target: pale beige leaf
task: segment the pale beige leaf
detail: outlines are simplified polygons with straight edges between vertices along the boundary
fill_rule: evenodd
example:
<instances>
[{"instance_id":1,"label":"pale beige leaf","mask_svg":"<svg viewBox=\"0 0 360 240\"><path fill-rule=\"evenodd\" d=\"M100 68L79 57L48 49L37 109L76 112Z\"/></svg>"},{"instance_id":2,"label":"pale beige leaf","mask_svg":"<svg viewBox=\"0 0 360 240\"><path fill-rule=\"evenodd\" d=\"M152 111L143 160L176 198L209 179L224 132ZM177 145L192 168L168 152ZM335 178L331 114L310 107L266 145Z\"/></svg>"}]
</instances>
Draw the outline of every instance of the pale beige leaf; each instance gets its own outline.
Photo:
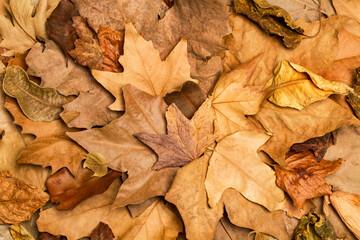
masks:
<instances>
[{"instance_id":1,"label":"pale beige leaf","mask_svg":"<svg viewBox=\"0 0 360 240\"><path fill-rule=\"evenodd\" d=\"M96 152L93 152L86 154L86 159L83 165L84 168L88 168L94 172L94 176L102 177L102 176L106 175L107 171L107 162L105 158L101 153Z\"/></svg>"},{"instance_id":2,"label":"pale beige leaf","mask_svg":"<svg viewBox=\"0 0 360 240\"><path fill-rule=\"evenodd\" d=\"M332 0L332 2L336 10L336 13L339 15L344 15L352 18L355 19L360 23L360 2L356 0Z\"/></svg>"},{"instance_id":3,"label":"pale beige leaf","mask_svg":"<svg viewBox=\"0 0 360 240\"><path fill-rule=\"evenodd\" d=\"M124 103L121 88L127 84L131 84L136 87L145 92L155 96L164 96L168 93L181 89L183 82L190 81L198 82L190 78L190 66L187 59L187 41L182 39L163 62L160 58L159 53L153 46L151 41L146 41L142 36L138 34L132 23L127 23L125 29L124 55L120 56L119 61L125 71L121 73L116 73L94 70L91 71L96 80L101 84L116 97L116 101L109 108L113 110L124 110Z\"/></svg>"},{"instance_id":4,"label":"pale beige leaf","mask_svg":"<svg viewBox=\"0 0 360 240\"><path fill-rule=\"evenodd\" d=\"M269 166L262 162L257 152L258 148L266 142L270 137L266 134L255 131L240 131L223 139L222 141L218 143L211 157L205 183L209 200L209 204L212 208L219 202L222 194L228 188L233 188L239 191L246 198L263 206L272 211L283 208L285 195L282 190L275 185L275 172Z\"/></svg>"},{"instance_id":5,"label":"pale beige leaf","mask_svg":"<svg viewBox=\"0 0 360 240\"><path fill-rule=\"evenodd\" d=\"M13 239L10 233L9 229L9 225L0 225L0 238L3 240L13 240Z\"/></svg>"}]
</instances>

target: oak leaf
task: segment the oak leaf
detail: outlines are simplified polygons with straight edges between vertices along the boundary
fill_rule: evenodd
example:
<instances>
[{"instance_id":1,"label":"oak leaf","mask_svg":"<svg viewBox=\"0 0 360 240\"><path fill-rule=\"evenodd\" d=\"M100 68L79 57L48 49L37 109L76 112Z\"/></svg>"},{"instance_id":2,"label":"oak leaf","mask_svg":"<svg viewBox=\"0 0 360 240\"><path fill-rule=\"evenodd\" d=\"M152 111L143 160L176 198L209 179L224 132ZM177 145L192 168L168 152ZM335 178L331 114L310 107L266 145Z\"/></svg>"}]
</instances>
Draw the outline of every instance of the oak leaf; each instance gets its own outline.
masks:
<instances>
[{"instance_id":1,"label":"oak leaf","mask_svg":"<svg viewBox=\"0 0 360 240\"><path fill-rule=\"evenodd\" d=\"M3 224L5 223L10 224L16 224L26 220L30 219L31 215L41 207L49 200L49 196L39 188L35 187L16 179L17 178L12 178L10 173L3 170L0 174L0 216L0 223Z\"/></svg>"},{"instance_id":2,"label":"oak leaf","mask_svg":"<svg viewBox=\"0 0 360 240\"><path fill-rule=\"evenodd\" d=\"M156 155L133 135L141 133L156 134L165 134L166 128L165 117L164 117L167 106L161 97L152 96L139 90L131 85L126 85L123 90L126 111L124 115L102 128L97 128L75 133L67 133L71 138L90 152L99 152L107 159L109 168L123 172L127 172L129 177L126 179L120 188L119 193L114 203L114 206L123 206L140 203L149 198L154 196L165 195L169 188L176 173L177 168L169 168L158 171L152 171L151 168L156 161Z\"/></svg>"},{"instance_id":3,"label":"oak leaf","mask_svg":"<svg viewBox=\"0 0 360 240\"><path fill-rule=\"evenodd\" d=\"M318 163L314 155L314 154L308 151L296 153L287 157L285 161L287 165L283 166L279 166L275 165L276 179L277 185L287 192L290 196L295 206L302 208L306 200L313 198L331 194L332 192L330 186L326 183L325 178L328 175L335 172L345 162L342 158L337 161L331 161L323 160Z\"/></svg>"},{"instance_id":4,"label":"oak leaf","mask_svg":"<svg viewBox=\"0 0 360 240\"><path fill-rule=\"evenodd\" d=\"M132 218L126 208L113 208L112 204L118 191L119 185L119 181L115 181L105 193L91 197L78 205L71 211L57 211L54 207L41 212L39 220L37 222L39 231L45 231L55 235L65 235L70 240L75 240L81 237L89 236L94 228L101 222L108 224L115 236L125 240L132 239L162 239L166 240L175 239L183 227L181 221L168 204L164 204L161 200L155 202L143 213L138 217ZM70 224L71 228L68 227Z\"/></svg>"},{"instance_id":5,"label":"oak leaf","mask_svg":"<svg viewBox=\"0 0 360 240\"><path fill-rule=\"evenodd\" d=\"M131 84L145 92L157 96L164 96L168 93L181 89L183 83L190 80L196 82L197 81L190 78L190 66L187 59L187 44L186 40L181 40L177 46L172 51L165 61L161 61L158 51L153 46L151 41L146 41L142 36L138 34L132 23L127 23L125 29L124 55L119 57L119 62L124 68L124 72L120 73L116 73L94 70L91 71L96 80L101 84L116 97L116 101L109 108L113 110L124 110L124 103L121 88L127 84Z\"/></svg>"},{"instance_id":6,"label":"oak leaf","mask_svg":"<svg viewBox=\"0 0 360 240\"><path fill-rule=\"evenodd\" d=\"M167 135L148 134L142 133L136 135L136 137L155 151L158 156L158 160L152 169L159 170L168 167L181 167L198 158L203 154L207 147L211 145L215 140L215 136L213 133L213 115L211 111L211 101L206 101L195 114L191 120L188 120L174 104L170 105L166 113L167 127Z\"/></svg>"},{"instance_id":7,"label":"oak leaf","mask_svg":"<svg viewBox=\"0 0 360 240\"><path fill-rule=\"evenodd\" d=\"M340 127L347 125L359 125L359 121L355 118L351 112L328 98L311 104L300 111L295 109L279 107L267 101L262 106L260 110L255 116L256 118L272 136L260 149L264 151L274 160L281 165L285 165L285 155L288 150L293 144L303 142L311 138L322 136L327 133L335 130Z\"/></svg>"},{"instance_id":8,"label":"oak leaf","mask_svg":"<svg viewBox=\"0 0 360 240\"><path fill-rule=\"evenodd\" d=\"M244 197L265 207L271 211L281 209L284 203L284 194L282 190L275 185L275 172L261 160L256 150L270 138L266 134L255 131L240 131L225 138L217 144L211 157L205 183L210 205L212 207L216 205L220 200L222 193L228 188L233 188L240 192Z\"/></svg>"},{"instance_id":9,"label":"oak leaf","mask_svg":"<svg viewBox=\"0 0 360 240\"><path fill-rule=\"evenodd\" d=\"M115 237L111 229L107 224L100 222L95 229L91 232L90 237L91 240L113 240Z\"/></svg>"},{"instance_id":10,"label":"oak leaf","mask_svg":"<svg viewBox=\"0 0 360 240\"><path fill-rule=\"evenodd\" d=\"M107 174L107 162L105 158L102 154L96 152L92 152L87 154L86 155L86 159L83 165L84 168L88 168L94 172L94 174L93 176L101 177Z\"/></svg>"}]
</instances>

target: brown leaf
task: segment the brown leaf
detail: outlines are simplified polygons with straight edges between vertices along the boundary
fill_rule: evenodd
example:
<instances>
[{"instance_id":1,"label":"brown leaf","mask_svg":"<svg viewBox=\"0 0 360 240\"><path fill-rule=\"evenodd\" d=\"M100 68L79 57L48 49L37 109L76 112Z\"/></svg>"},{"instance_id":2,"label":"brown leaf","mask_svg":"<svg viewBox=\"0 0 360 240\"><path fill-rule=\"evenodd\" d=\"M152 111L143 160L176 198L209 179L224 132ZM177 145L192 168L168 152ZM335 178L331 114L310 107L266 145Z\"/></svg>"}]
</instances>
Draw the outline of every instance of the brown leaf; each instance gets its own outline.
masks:
<instances>
[{"instance_id":1,"label":"brown leaf","mask_svg":"<svg viewBox=\"0 0 360 240\"><path fill-rule=\"evenodd\" d=\"M334 133L328 133L323 136L315 138L312 138L302 143L298 143L291 146L291 150L295 152L302 152L310 150L312 151L318 163L319 162L324 158L324 157L329 147L335 144L335 138L333 134Z\"/></svg>"},{"instance_id":2,"label":"brown leaf","mask_svg":"<svg viewBox=\"0 0 360 240\"><path fill-rule=\"evenodd\" d=\"M330 161L324 160L317 162L313 152L305 151L307 152L295 153L287 157L285 161L287 165L285 166L275 166L275 170L277 179L276 180L277 185L286 191L290 196L293 201L295 206L302 208L305 200L325 195L328 195L332 193L329 185L325 181L325 177L330 174L335 172L346 160L340 159L337 161Z\"/></svg>"},{"instance_id":3,"label":"brown leaf","mask_svg":"<svg viewBox=\"0 0 360 240\"><path fill-rule=\"evenodd\" d=\"M68 51L74 48L74 42L77 38L76 32L72 24L73 24L72 17L80 15L79 14L74 5L68 0L61 0L61 1L52 13L48 19L46 23L46 27L47 33L49 38L58 44L61 48L66 58L66 64L67 66Z\"/></svg>"},{"instance_id":4,"label":"brown leaf","mask_svg":"<svg viewBox=\"0 0 360 240\"><path fill-rule=\"evenodd\" d=\"M170 106L173 102L177 107L189 120L203 103L206 99L206 95L199 86L200 85L193 83L195 82L188 81L183 84L181 91L171 92L173 93L168 93L164 98L165 102Z\"/></svg>"},{"instance_id":5,"label":"brown leaf","mask_svg":"<svg viewBox=\"0 0 360 240\"><path fill-rule=\"evenodd\" d=\"M99 43L94 32L88 27L85 19L79 16L72 16L73 26L76 30L76 33L80 38L74 41L75 48L68 51L68 52L76 61L78 63L84 66L88 66L90 69L94 69L101 70L102 61L104 57L99 48Z\"/></svg>"},{"instance_id":6,"label":"brown leaf","mask_svg":"<svg viewBox=\"0 0 360 240\"><path fill-rule=\"evenodd\" d=\"M50 234L46 232L42 232L41 234L40 232L39 240L66 240L66 237L58 235L59 236L55 236Z\"/></svg>"},{"instance_id":7,"label":"brown leaf","mask_svg":"<svg viewBox=\"0 0 360 240\"><path fill-rule=\"evenodd\" d=\"M16 224L26 220L30 219L31 215L41 207L49 200L49 196L39 188L30 185L11 177L11 173L4 171L0 173L0 224Z\"/></svg>"},{"instance_id":8,"label":"brown leaf","mask_svg":"<svg viewBox=\"0 0 360 240\"><path fill-rule=\"evenodd\" d=\"M100 44L100 50L104 57L101 68L101 70L105 71L118 72L122 72L123 69L118 60L119 58L124 52L123 48L124 44L124 30L118 31L114 31L107 27L100 26L98 33L98 36Z\"/></svg>"},{"instance_id":9,"label":"brown leaf","mask_svg":"<svg viewBox=\"0 0 360 240\"><path fill-rule=\"evenodd\" d=\"M251 231L250 229L242 228L236 226L231 223L227 218L224 217L220 219L220 220L216 227L215 235L214 236L214 240L222 240L247 239L248 236ZM248 239L252 240L252 238Z\"/></svg>"},{"instance_id":10,"label":"brown leaf","mask_svg":"<svg viewBox=\"0 0 360 240\"><path fill-rule=\"evenodd\" d=\"M295 48L299 45L301 41L303 36L304 30L295 24L288 13L282 8L277 6L271 5L265 0L234 0L234 9L236 13L243 14L258 24L264 31L270 35L274 34L280 36L283 40L285 46L289 48Z\"/></svg>"},{"instance_id":11,"label":"brown leaf","mask_svg":"<svg viewBox=\"0 0 360 240\"><path fill-rule=\"evenodd\" d=\"M91 232L90 237L91 240L113 240L115 237L111 229L108 224L106 224L102 222L100 222L96 228Z\"/></svg>"},{"instance_id":12,"label":"brown leaf","mask_svg":"<svg viewBox=\"0 0 360 240\"><path fill-rule=\"evenodd\" d=\"M121 176L121 172L110 170L105 176L101 177L93 177L93 172L86 168L82 168L81 163L75 176L75 177L65 168L63 168L51 176L47 179L46 183L52 202L59 204L56 208L59 210L70 210L81 202L94 195L103 193L107 190L114 180Z\"/></svg>"},{"instance_id":13,"label":"brown leaf","mask_svg":"<svg viewBox=\"0 0 360 240\"><path fill-rule=\"evenodd\" d=\"M150 147L158 154L158 160L152 169L159 170L168 167L181 167L198 158L206 149L210 145L214 142L216 137L213 133L213 119L211 109L211 101L206 101L199 109L191 120L188 120L174 104L170 105L166 113L167 127L167 135L162 135L141 133L136 135L137 138Z\"/></svg>"},{"instance_id":14,"label":"brown leaf","mask_svg":"<svg viewBox=\"0 0 360 240\"><path fill-rule=\"evenodd\" d=\"M160 197L154 197L150 198L141 203L137 204L130 204L126 206L130 213L132 218L138 217L139 216L153 203L158 200L159 200Z\"/></svg>"},{"instance_id":15,"label":"brown leaf","mask_svg":"<svg viewBox=\"0 0 360 240\"><path fill-rule=\"evenodd\" d=\"M176 172L177 168L169 168L158 171L152 171L151 168L156 161L156 156L152 151L132 135L142 133L165 134L166 125L164 116L167 106L161 97L152 96L143 92L132 86L128 85L123 88L126 111L124 115L102 128L96 128L89 130L76 133L67 133L70 137L90 152L99 152L107 159L109 168L123 172L128 172L128 177L121 186L117 198L114 203L114 206L123 206L140 203L151 197L163 195L167 192L172 182Z\"/></svg>"},{"instance_id":16,"label":"brown leaf","mask_svg":"<svg viewBox=\"0 0 360 240\"><path fill-rule=\"evenodd\" d=\"M351 93L347 96L347 100L351 106L355 114L359 119L360 117L360 68L358 68L354 71L356 72L356 81L354 85L353 84L354 91L355 92Z\"/></svg>"}]
</instances>

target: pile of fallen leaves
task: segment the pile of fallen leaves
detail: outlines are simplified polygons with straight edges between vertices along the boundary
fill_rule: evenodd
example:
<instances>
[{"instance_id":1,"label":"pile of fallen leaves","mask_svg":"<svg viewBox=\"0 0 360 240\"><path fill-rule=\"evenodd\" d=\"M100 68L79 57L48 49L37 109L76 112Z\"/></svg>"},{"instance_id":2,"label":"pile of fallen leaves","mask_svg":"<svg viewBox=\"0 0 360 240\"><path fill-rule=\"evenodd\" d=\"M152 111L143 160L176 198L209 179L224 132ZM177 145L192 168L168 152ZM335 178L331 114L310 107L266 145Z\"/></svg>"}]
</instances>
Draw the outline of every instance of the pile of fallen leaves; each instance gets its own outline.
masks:
<instances>
[{"instance_id":1,"label":"pile of fallen leaves","mask_svg":"<svg viewBox=\"0 0 360 240\"><path fill-rule=\"evenodd\" d=\"M148 0L2 0L0 12L0 84L0 239L30 240L75 239L87 237L94 240L127 239L211 239L224 240L231 239L328 240L360 238L360 120L360 15L360 2L356 0L313 1L309 0Z\"/></svg>"}]
</instances>

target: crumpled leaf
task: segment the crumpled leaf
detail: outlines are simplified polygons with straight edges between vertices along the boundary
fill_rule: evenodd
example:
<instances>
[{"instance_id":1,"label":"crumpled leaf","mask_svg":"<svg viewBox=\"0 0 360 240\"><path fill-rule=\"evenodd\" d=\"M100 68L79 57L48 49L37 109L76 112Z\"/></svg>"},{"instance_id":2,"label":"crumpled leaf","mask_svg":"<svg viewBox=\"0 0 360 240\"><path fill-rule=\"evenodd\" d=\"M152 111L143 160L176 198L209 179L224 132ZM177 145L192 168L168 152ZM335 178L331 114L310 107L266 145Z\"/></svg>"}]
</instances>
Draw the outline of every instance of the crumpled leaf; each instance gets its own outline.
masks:
<instances>
[{"instance_id":1,"label":"crumpled leaf","mask_svg":"<svg viewBox=\"0 0 360 240\"><path fill-rule=\"evenodd\" d=\"M158 171L152 171L151 168L157 160L156 156L152 151L132 135L142 133L165 134L166 127L165 118L164 116L167 106L161 97L156 97L145 93L130 85L126 85L123 90L126 111L124 115L102 128L97 128L75 133L67 133L71 138L82 146L89 152L99 152L107 159L109 168L119 171L128 173L128 177L121 186L117 197L113 205L117 207L140 203L151 197L164 195L169 189L177 170L176 168L169 168Z\"/></svg>"},{"instance_id":2,"label":"crumpled leaf","mask_svg":"<svg viewBox=\"0 0 360 240\"><path fill-rule=\"evenodd\" d=\"M59 116L59 114L62 110L62 105L66 103L66 98L58 93L55 89L51 88L43 88L30 81L28 76L26 72L21 68L16 66L11 66L6 69L5 76L3 82L3 88L6 94L17 99L20 107L26 116L30 119L36 121L51 121L57 119Z\"/></svg>"},{"instance_id":3,"label":"crumpled leaf","mask_svg":"<svg viewBox=\"0 0 360 240\"><path fill-rule=\"evenodd\" d=\"M0 32L2 39L0 46L1 47L9 50L1 55L12 56L18 52L23 53L32 47L37 42L36 38L47 39L45 28L45 23L47 19L58 4L60 0L39 0L38 2L25 0L10 0L6 6L11 15L11 19L8 18L1 14L0 15ZM36 8L35 15L32 14Z\"/></svg>"},{"instance_id":4,"label":"crumpled leaf","mask_svg":"<svg viewBox=\"0 0 360 240\"><path fill-rule=\"evenodd\" d=\"M115 73L95 70L91 71L96 80L115 96L116 100L109 108L112 110L124 110L124 103L121 88L127 84L131 84L136 87L145 92L157 96L164 96L168 93L181 89L182 84L187 81L191 81L198 82L190 78L190 66L187 59L187 40L181 40L177 46L172 51L165 61L161 61L158 51L153 46L151 41L146 41L143 37L138 34L131 22L126 24L125 32L124 55L119 57L119 62L124 68L124 73Z\"/></svg>"},{"instance_id":5,"label":"crumpled leaf","mask_svg":"<svg viewBox=\"0 0 360 240\"><path fill-rule=\"evenodd\" d=\"M275 185L275 174L273 170L262 161L258 155L257 150L260 146L266 142L269 138L266 134L255 131L240 131L225 138L218 143L210 159L209 167L206 178L205 183L210 205L212 207L218 203L224 191L228 188L233 188L240 192L244 197L265 207L271 211L281 209L284 203L284 194L282 190Z\"/></svg>"},{"instance_id":6,"label":"crumpled leaf","mask_svg":"<svg viewBox=\"0 0 360 240\"><path fill-rule=\"evenodd\" d=\"M292 20L290 15L282 8L277 6L271 5L265 0L234 0L234 11L237 13L246 15L250 19L257 23L267 34L272 35L272 34L277 35L282 38L284 45L289 48L295 48L299 45L301 41L303 36L304 30L300 27Z\"/></svg>"},{"instance_id":7,"label":"crumpled leaf","mask_svg":"<svg viewBox=\"0 0 360 240\"><path fill-rule=\"evenodd\" d=\"M16 179L17 178L12 178L10 173L6 171L2 171L0 174L0 224L16 224L26 220L30 219L31 215L41 207L49 200L49 196L39 188L35 187Z\"/></svg>"},{"instance_id":8,"label":"crumpled leaf","mask_svg":"<svg viewBox=\"0 0 360 240\"><path fill-rule=\"evenodd\" d=\"M295 152L302 152L310 150L312 151L318 163L319 162L324 158L324 157L329 147L335 144L336 141L333 133L328 133L321 137L313 138L312 138L302 143L298 143L291 146L291 150Z\"/></svg>"},{"instance_id":9,"label":"crumpled leaf","mask_svg":"<svg viewBox=\"0 0 360 240\"><path fill-rule=\"evenodd\" d=\"M352 92L347 96L347 100L352 108L355 114L359 119L360 117L360 79L360 68L358 68L354 71L356 71L356 82L353 86L354 90L354 92Z\"/></svg>"},{"instance_id":10,"label":"crumpled leaf","mask_svg":"<svg viewBox=\"0 0 360 240\"><path fill-rule=\"evenodd\" d=\"M325 177L334 172L346 162L342 159L335 161L322 160L318 163L312 152L308 151L299 153L289 154L285 161L287 165L283 166L279 166L275 165L276 179L277 185L289 194L295 206L301 208L307 199L318 197L325 195L329 195L332 193L331 188L325 181Z\"/></svg>"},{"instance_id":11,"label":"crumpled leaf","mask_svg":"<svg viewBox=\"0 0 360 240\"><path fill-rule=\"evenodd\" d=\"M11 234L14 240L35 240L35 239L26 229L26 228L19 224L18 224L10 226L10 230Z\"/></svg>"},{"instance_id":12,"label":"crumpled leaf","mask_svg":"<svg viewBox=\"0 0 360 240\"><path fill-rule=\"evenodd\" d=\"M152 169L159 170L168 167L181 167L198 158L206 149L209 146L214 142L216 137L213 133L213 115L211 111L211 101L206 101L199 109L191 120L188 120L174 104L170 105L166 113L167 127L167 134L164 135L140 133L135 136L155 151L158 156L158 160Z\"/></svg>"},{"instance_id":13,"label":"crumpled leaf","mask_svg":"<svg viewBox=\"0 0 360 240\"><path fill-rule=\"evenodd\" d=\"M113 240L115 237L111 229L108 224L107 224L100 222L95 229L91 232L90 236L90 240Z\"/></svg>"},{"instance_id":14,"label":"crumpled leaf","mask_svg":"<svg viewBox=\"0 0 360 240\"><path fill-rule=\"evenodd\" d=\"M181 89L181 91L174 91L176 92L168 93L164 98L165 102L169 105L173 103L176 103L175 104L180 111L188 118L192 118L194 114L198 109L205 101L206 99L206 95L199 86L199 85L194 83L194 82L189 81L184 83Z\"/></svg>"},{"instance_id":15,"label":"crumpled leaf","mask_svg":"<svg viewBox=\"0 0 360 240\"><path fill-rule=\"evenodd\" d=\"M93 176L101 177L107 174L107 162L105 158L101 153L96 152L92 152L87 154L86 155L86 159L83 165L84 168L88 168L94 172L94 174Z\"/></svg>"},{"instance_id":16,"label":"crumpled leaf","mask_svg":"<svg viewBox=\"0 0 360 240\"><path fill-rule=\"evenodd\" d=\"M113 208L112 204L118 191L119 185L119 181L115 181L105 193L94 196L81 203L71 211L57 211L54 207L41 212L39 220L37 222L39 231L45 231L54 235L58 235L62 234L66 236L68 240L75 240L81 237L89 236L92 230L97 226L100 221L108 224L117 238L127 240L134 239L138 240L149 239L160 239L169 240L176 239L177 235L183 229L182 223L178 216L174 213L169 204L164 204L163 201L156 201L142 214L136 218L132 218L126 208Z\"/></svg>"},{"instance_id":17,"label":"crumpled leaf","mask_svg":"<svg viewBox=\"0 0 360 240\"><path fill-rule=\"evenodd\" d=\"M72 17L80 15L77 10L71 1L67 0L61 0L60 2L48 19L46 23L46 28L49 38L55 42L61 48L66 59L66 65L68 60L68 51L75 47L74 42L77 38L75 28L71 25L73 24Z\"/></svg>"},{"instance_id":18,"label":"crumpled leaf","mask_svg":"<svg viewBox=\"0 0 360 240\"><path fill-rule=\"evenodd\" d=\"M301 110L302 109L313 102L325 99L332 94L341 94L346 95L353 90L345 84L340 82L326 80L326 79L310 71L303 67L284 60L278 64L274 71L274 77L266 83L264 90L272 92L268 99L275 104L282 107L290 107Z\"/></svg>"},{"instance_id":19,"label":"crumpled leaf","mask_svg":"<svg viewBox=\"0 0 360 240\"><path fill-rule=\"evenodd\" d=\"M295 230L294 237L295 240L320 240L324 239L331 240L336 240L338 239L335 234L333 227L329 221L325 219L325 217L319 214L315 213L310 213L307 215L302 217L301 221Z\"/></svg>"},{"instance_id":20,"label":"crumpled leaf","mask_svg":"<svg viewBox=\"0 0 360 240\"><path fill-rule=\"evenodd\" d=\"M73 22L73 26L76 30L76 34L80 37L74 41L75 48L68 51L70 55L76 60L76 62L84 66L88 66L90 69L94 69L101 70L102 60L103 62L104 57L99 48L99 44L98 40L96 36L88 26L85 19L79 16L72 17Z\"/></svg>"},{"instance_id":21,"label":"crumpled leaf","mask_svg":"<svg viewBox=\"0 0 360 240\"><path fill-rule=\"evenodd\" d=\"M117 172L112 170L108 172L105 176L101 177L93 177L93 172L88 169L82 168L80 163L77 173L73 176L66 168L63 168L51 176L47 179L46 184L48 190L51 198L50 200L55 203L60 204L55 208L58 210L70 210L77 205L83 201L94 195L103 193L107 190L114 180L121 176L121 172Z\"/></svg>"},{"instance_id":22,"label":"crumpled leaf","mask_svg":"<svg viewBox=\"0 0 360 240\"><path fill-rule=\"evenodd\" d=\"M336 192L330 196L330 199L332 204L343 221L346 225L354 234L357 238L360 238L360 224L359 226L360 220L359 215L360 197L359 195L351 193L340 192Z\"/></svg>"},{"instance_id":23,"label":"crumpled leaf","mask_svg":"<svg viewBox=\"0 0 360 240\"><path fill-rule=\"evenodd\" d=\"M285 165L285 155L288 150L293 144L303 142L311 138L323 136L325 134L331 132L340 127L347 125L359 125L359 122L350 111L329 99L326 99L321 101L313 103L301 110L277 107L277 106L267 101L263 104L260 110L255 116L256 118L262 125L272 136L260 149L264 151L274 160L281 165Z\"/></svg>"},{"instance_id":24,"label":"crumpled leaf","mask_svg":"<svg viewBox=\"0 0 360 240\"><path fill-rule=\"evenodd\" d=\"M213 239L216 226L223 213L223 203L218 203L212 209L208 206L204 180L206 175L210 155L205 153L205 155L193 161L179 170L170 189L164 198L175 205L179 211L184 222L187 239Z\"/></svg>"},{"instance_id":25,"label":"crumpled leaf","mask_svg":"<svg viewBox=\"0 0 360 240\"><path fill-rule=\"evenodd\" d=\"M215 112L216 119L215 122L215 129L218 135L217 141L240 130L261 130L251 121L244 115L254 115L259 111L260 106L266 95L262 90L262 88L257 86L248 86L247 84L260 58L255 58L250 62L241 65L229 73L224 73L218 81L210 97L212 103L212 107Z\"/></svg>"},{"instance_id":26,"label":"crumpled leaf","mask_svg":"<svg viewBox=\"0 0 360 240\"><path fill-rule=\"evenodd\" d=\"M50 166L52 169L53 174L63 167L68 168L70 172L74 175L76 175L76 172L81 161L84 160L86 151L81 147L74 142L68 137L63 135L59 135L57 136L51 136L38 138L33 141L22 150L17 159L17 163L33 164L37 165L41 165L42 167L46 167Z\"/></svg>"}]
</instances>

